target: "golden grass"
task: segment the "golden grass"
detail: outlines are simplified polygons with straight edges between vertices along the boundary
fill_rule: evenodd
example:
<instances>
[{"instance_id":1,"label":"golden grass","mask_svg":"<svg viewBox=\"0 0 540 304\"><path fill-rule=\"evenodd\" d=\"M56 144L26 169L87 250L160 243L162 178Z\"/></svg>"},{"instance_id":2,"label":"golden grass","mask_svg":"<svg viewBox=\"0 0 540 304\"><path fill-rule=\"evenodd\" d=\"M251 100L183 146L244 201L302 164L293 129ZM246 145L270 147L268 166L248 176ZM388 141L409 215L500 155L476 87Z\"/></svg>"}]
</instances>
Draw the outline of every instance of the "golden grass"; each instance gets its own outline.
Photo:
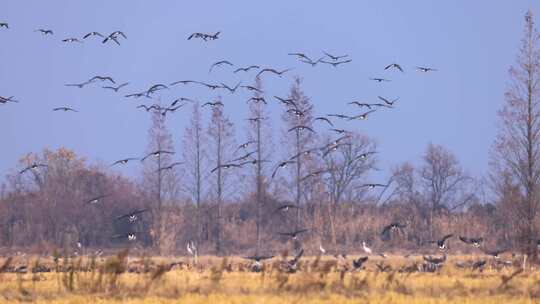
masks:
<instances>
[{"instance_id":1,"label":"golden grass","mask_svg":"<svg viewBox=\"0 0 540 304\"><path fill-rule=\"evenodd\" d=\"M375 263L380 262L381 258L371 258L363 271L344 271L345 264L329 257L320 260L316 258L303 259L299 272L290 274L280 270L279 264L281 259L277 258L267 263L263 272L259 273L250 272L246 261L239 258L222 259L211 257L201 257L199 265L193 266L186 258L174 259L157 258L149 259L130 259L129 264L121 258L116 257L97 263L95 270L58 272L44 273L0 273L0 303L21 303L25 302L44 303L202 303L274 303L278 304L295 303L475 303L540 303L540 272L530 270L519 274L506 284L502 284L503 278L511 275L517 269L511 268L499 270L487 269L482 272L459 269L452 266L455 261L471 257L452 257L439 273L420 273L378 272ZM89 259L54 262L41 259L38 263L52 266L77 266L84 267L92 264ZM400 266L420 262L420 257L405 259L401 257L392 257L383 261L396 269ZM144 273L120 273L127 266L138 265L138 270L149 270ZM172 261L182 261L186 263L170 270L160 266ZM36 258L23 261L34 266ZM22 260L11 262L20 265Z\"/></svg>"}]
</instances>

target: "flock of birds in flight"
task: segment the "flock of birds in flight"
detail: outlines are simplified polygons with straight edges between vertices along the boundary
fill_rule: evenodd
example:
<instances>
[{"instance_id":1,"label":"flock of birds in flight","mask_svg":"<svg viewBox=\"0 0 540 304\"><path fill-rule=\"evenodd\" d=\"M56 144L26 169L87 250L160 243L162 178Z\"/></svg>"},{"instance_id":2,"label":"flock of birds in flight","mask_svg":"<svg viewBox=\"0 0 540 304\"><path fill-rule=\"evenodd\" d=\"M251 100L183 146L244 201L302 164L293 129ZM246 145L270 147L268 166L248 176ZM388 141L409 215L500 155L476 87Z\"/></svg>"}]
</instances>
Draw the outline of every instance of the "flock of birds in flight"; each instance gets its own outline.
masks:
<instances>
[{"instance_id":1,"label":"flock of birds in flight","mask_svg":"<svg viewBox=\"0 0 540 304\"><path fill-rule=\"evenodd\" d=\"M324 146L303 151L287 159L277 163L271 175L272 180L278 174L279 170L298 161L299 157L313 153L319 153L323 158L341 146L351 144L344 141L350 137L347 130L335 128L332 119L339 119L347 121L364 120L380 108L393 108L399 98L391 99L378 95L380 102L372 103L361 101L353 101L348 104L362 108L367 108L366 112L357 115L331 114L315 117L312 122L321 122L331 126L329 130L342 136ZM145 91L123 95L127 98L150 98L157 92L178 85L200 85L212 90L223 89L233 94L240 88L257 94L246 101L251 102L269 104L260 89L240 82L231 87L223 83L215 84L192 80L181 80L166 84L154 84ZM325 64L335 67L353 62L348 55L334 55L323 51L324 56L314 59L301 52L294 52L287 55L296 57L298 61L313 66ZM250 146L258 142L251 140L238 146L234 152L245 151L245 154L226 163L212 169L212 173L220 169L238 168L251 164L257 164L258 160L252 157L258 151L246 151ZM103 89L118 92L128 86L130 82L118 83L111 77L98 75L80 83L65 84L66 87L83 88L91 84L101 83ZM93 38L99 38L103 44L110 42L120 45L120 38L127 39L127 35L120 31L115 31L106 36L94 31L86 34L81 39L72 37L61 40L65 43L80 43ZM193 100L182 97L175 100L167 107L155 104L149 106L142 104L136 107L149 112L157 112L164 116L174 112ZM257 78L269 73L281 77L292 69L263 68L257 64L244 67L239 67L233 70L234 74L242 72L246 73L258 69ZM298 118L303 118L306 110L299 107L292 98L284 98L274 95L275 100L286 107L286 112ZM407 225L395 222L383 227L380 236L383 241L391 239L393 233L401 234ZM131 161L144 161L152 157L158 157L164 154L175 154L171 151L156 150L140 158L131 157L115 161L111 166L124 165ZM145 208L135 210L119 216L114 220L135 224L142 214L151 210ZM205 41L213 41L220 38L220 31L213 34L195 33L188 36L187 40L198 39ZM437 240L426 242L426 244L436 244L439 249L444 251L448 249L447 242L455 234L448 234ZM309 233L310 229L303 228L290 232L280 232L279 235L297 241L300 234ZM459 240L478 249L484 242L482 237L472 238L459 236ZM236 67L233 63L227 60L221 60L212 64L209 69L210 74L217 68ZM128 232L114 235L112 239L137 240L137 232ZM48 164L34 163L19 171L20 175L42 168L46 168ZM288 132L316 132L311 126L298 125L289 129ZM110 195L102 194L84 201L85 204L94 205L98 204ZM384 67L385 72L394 70L403 74L404 68L399 63L392 63ZM277 208L274 212L285 212L303 207L292 204L284 204ZM246 258L254 261L256 267L260 267L260 262L274 256L255 255ZM315 176L326 172L330 169L320 169L300 178L300 182ZM353 268L358 270L369 257L365 256L353 261ZM0 104L18 103L14 96L4 97L0 96ZM427 261L434 264L442 264L446 258L445 254L443 258L423 257ZM53 107L53 111L78 112L75 108L68 106ZM195 242L188 242L187 251L194 256L198 255ZM172 169L184 162L175 162L157 169L158 172ZM220 101L202 103L202 107L221 107L225 105ZM438 71L434 68L417 66L415 70L425 73ZM55 35L52 29L38 29L35 31L47 36ZM388 184L373 183L360 185L372 189L376 187L387 187ZM305 251L301 249L290 263L295 266ZM357 156L360 161L377 152L369 151ZM497 257L506 250L483 251L488 254ZM369 79L380 83L392 81L390 79L373 77ZM363 249L366 254L373 254L372 249L363 241ZM10 29L8 22L0 22L0 29ZM258 122L266 118L260 117L248 118L251 122ZM321 243L319 249L321 254L327 253Z\"/></svg>"}]
</instances>

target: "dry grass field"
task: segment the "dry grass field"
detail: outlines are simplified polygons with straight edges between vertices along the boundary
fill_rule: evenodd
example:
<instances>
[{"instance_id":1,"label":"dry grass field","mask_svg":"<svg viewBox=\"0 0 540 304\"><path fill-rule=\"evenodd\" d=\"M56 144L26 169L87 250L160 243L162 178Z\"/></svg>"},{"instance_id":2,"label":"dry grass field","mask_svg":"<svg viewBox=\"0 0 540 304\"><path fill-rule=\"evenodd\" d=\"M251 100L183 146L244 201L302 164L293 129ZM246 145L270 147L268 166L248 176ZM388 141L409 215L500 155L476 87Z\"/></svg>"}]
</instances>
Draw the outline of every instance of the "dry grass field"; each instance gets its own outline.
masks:
<instances>
[{"instance_id":1,"label":"dry grass field","mask_svg":"<svg viewBox=\"0 0 540 304\"><path fill-rule=\"evenodd\" d=\"M17 258L0 260L0 303L165 303L407 303L540 303L540 272L533 269L521 271L516 260L516 266L499 267L486 257L453 256L448 259L442 268L434 272L420 272L418 267L422 262L422 257L370 257L361 270L354 271L351 266L352 256L345 260L332 257L307 257L301 260L297 271L292 272L284 266L287 260L282 257L277 257L265 263L261 272L252 272L250 262L239 257L230 258L200 257L197 264L189 258L130 258L120 255L102 259L81 258L69 259L59 259ZM489 261L484 268L475 270L455 266L483 258Z\"/></svg>"}]
</instances>

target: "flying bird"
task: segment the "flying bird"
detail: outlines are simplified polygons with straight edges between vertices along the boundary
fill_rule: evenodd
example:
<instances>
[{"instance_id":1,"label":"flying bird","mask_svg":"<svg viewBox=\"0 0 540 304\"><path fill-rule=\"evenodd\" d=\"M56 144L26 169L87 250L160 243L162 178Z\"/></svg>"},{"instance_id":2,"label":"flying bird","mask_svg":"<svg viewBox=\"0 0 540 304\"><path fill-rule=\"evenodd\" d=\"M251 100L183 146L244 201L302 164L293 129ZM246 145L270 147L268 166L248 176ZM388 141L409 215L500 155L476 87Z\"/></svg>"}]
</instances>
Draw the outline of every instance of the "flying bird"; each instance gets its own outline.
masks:
<instances>
[{"instance_id":1,"label":"flying bird","mask_svg":"<svg viewBox=\"0 0 540 304\"><path fill-rule=\"evenodd\" d=\"M295 108L297 108L297 107L292 98L283 98L276 96L273 97L276 99L284 105L287 106L291 106Z\"/></svg>"},{"instance_id":2,"label":"flying bird","mask_svg":"<svg viewBox=\"0 0 540 304\"><path fill-rule=\"evenodd\" d=\"M389 65L384 68L384 70L388 70L394 68L400 71L400 72L404 72L404 71L400 65L396 63L393 63Z\"/></svg>"},{"instance_id":3,"label":"flying bird","mask_svg":"<svg viewBox=\"0 0 540 304\"><path fill-rule=\"evenodd\" d=\"M333 66L334 67L336 67L341 64L344 64L352 62L351 58L350 60L349 58L348 60L332 62L323 60L320 60L321 63L329 64Z\"/></svg>"},{"instance_id":4,"label":"flying bird","mask_svg":"<svg viewBox=\"0 0 540 304\"><path fill-rule=\"evenodd\" d=\"M396 232L400 233L403 232L403 229L406 228L406 224L401 224L397 222L394 222L384 227L381 233L381 238L384 240L388 240L391 232Z\"/></svg>"},{"instance_id":5,"label":"flying bird","mask_svg":"<svg viewBox=\"0 0 540 304\"><path fill-rule=\"evenodd\" d=\"M292 209L301 209L301 208L295 205L291 204L284 204L275 209L275 212L287 212L291 210Z\"/></svg>"},{"instance_id":6,"label":"flying bird","mask_svg":"<svg viewBox=\"0 0 540 304\"><path fill-rule=\"evenodd\" d=\"M463 242L467 244L477 248L481 246L484 240L482 237L476 238L470 238L462 236L459 236L459 239Z\"/></svg>"},{"instance_id":7,"label":"flying bird","mask_svg":"<svg viewBox=\"0 0 540 304\"><path fill-rule=\"evenodd\" d=\"M241 83L242 82L238 82L234 87L230 87L223 83L221 83L222 87L222 88L226 89L232 94L234 94L239 87Z\"/></svg>"},{"instance_id":8,"label":"flying bird","mask_svg":"<svg viewBox=\"0 0 540 304\"><path fill-rule=\"evenodd\" d=\"M258 88L251 86L241 86L239 87L244 88L250 91L254 91L258 93L263 93L263 91Z\"/></svg>"},{"instance_id":9,"label":"flying bird","mask_svg":"<svg viewBox=\"0 0 540 304\"><path fill-rule=\"evenodd\" d=\"M119 39L118 41L119 36L124 37L122 38L127 39L127 36L121 31L115 31L105 38L102 42L104 44L110 41L114 41L117 45L120 45Z\"/></svg>"},{"instance_id":10,"label":"flying bird","mask_svg":"<svg viewBox=\"0 0 540 304\"><path fill-rule=\"evenodd\" d=\"M28 171L30 170L34 170L41 167L45 168L48 167L46 164L34 163L25 168L19 172L19 174L23 174Z\"/></svg>"},{"instance_id":11,"label":"flying bird","mask_svg":"<svg viewBox=\"0 0 540 304\"><path fill-rule=\"evenodd\" d=\"M324 173L329 172L329 170L319 170L312 172L305 176L300 179L301 183L302 182L308 179Z\"/></svg>"},{"instance_id":12,"label":"flying bird","mask_svg":"<svg viewBox=\"0 0 540 304\"><path fill-rule=\"evenodd\" d=\"M326 52L323 52L326 56L335 61L342 59L340 58L345 58L349 56L347 55L335 56L330 54Z\"/></svg>"},{"instance_id":13,"label":"flying bird","mask_svg":"<svg viewBox=\"0 0 540 304\"><path fill-rule=\"evenodd\" d=\"M388 99L381 96L379 96L377 97L381 100L386 104L390 106L393 106L395 102L399 100L399 97L391 101Z\"/></svg>"},{"instance_id":14,"label":"flying bird","mask_svg":"<svg viewBox=\"0 0 540 304\"><path fill-rule=\"evenodd\" d=\"M325 116L331 117L335 117L337 118L350 120L353 117L342 114L328 114Z\"/></svg>"},{"instance_id":15,"label":"flying bird","mask_svg":"<svg viewBox=\"0 0 540 304\"><path fill-rule=\"evenodd\" d=\"M9 29L9 24L5 22L0 22L0 28L5 27L3 28Z\"/></svg>"},{"instance_id":16,"label":"flying bird","mask_svg":"<svg viewBox=\"0 0 540 304\"><path fill-rule=\"evenodd\" d=\"M306 60L311 61L311 59L303 53L295 52L297 53L288 53L289 56L295 56L299 59L301 60L302 59Z\"/></svg>"},{"instance_id":17,"label":"flying bird","mask_svg":"<svg viewBox=\"0 0 540 304\"><path fill-rule=\"evenodd\" d=\"M93 31L93 32L88 33L82 37L84 38L82 39L87 39L87 38L95 36L100 36L98 37L104 38L104 36L98 32Z\"/></svg>"},{"instance_id":18,"label":"flying bird","mask_svg":"<svg viewBox=\"0 0 540 304\"><path fill-rule=\"evenodd\" d=\"M216 167L211 170L210 172L212 173L216 171L221 168L225 169L236 168L240 168L241 166L240 164L228 163L229 164L224 164Z\"/></svg>"},{"instance_id":19,"label":"flying bird","mask_svg":"<svg viewBox=\"0 0 540 304\"><path fill-rule=\"evenodd\" d=\"M261 103L267 104L267 103L264 97L251 97L251 98L247 100L247 102L252 101L256 103L263 102Z\"/></svg>"},{"instance_id":20,"label":"flying bird","mask_svg":"<svg viewBox=\"0 0 540 304\"><path fill-rule=\"evenodd\" d=\"M221 61L216 62L212 64L209 70L209 73L212 72L213 68L218 67L222 67L220 66L225 65L234 66L234 64L233 64L229 61L225 60L221 60Z\"/></svg>"},{"instance_id":21,"label":"flying bird","mask_svg":"<svg viewBox=\"0 0 540 304\"><path fill-rule=\"evenodd\" d=\"M488 255L492 256L496 259L498 259L500 254L504 253L505 252L509 250L507 249L502 249L494 250L482 249L483 252Z\"/></svg>"},{"instance_id":22,"label":"flying bird","mask_svg":"<svg viewBox=\"0 0 540 304\"><path fill-rule=\"evenodd\" d=\"M353 260L352 264L354 269L355 270L359 270L366 261L368 260L368 256L364 256L366 257L360 257L357 259Z\"/></svg>"},{"instance_id":23,"label":"flying bird","mask_svg":"<svg viewBox=\"0 0 540 304\"><path fill-rule=\"evenodd\" d=\"M322 57L314 61L310 59L308 60L299 60L304 63L309 64L313 67L315 67L319 62L323 62L324 61L323 58L325 57ZM343 63L342 61L341 63Z\"/></svg>"},{"instance_id":24,"label":"flying bird","mask_svg":"<svg viewBox=\"0 0 540 304\"><path fill-rule=\"evenodd\" d=\"M12 99L16 96L12 96L5 98L0 96L0 104L5 104L9 102L14 103L19 103L19 101L18 101L14 99Z\"/></svg>"},{"instance_id":25,"label":"flying bird","mask_svg":"<svg viewBox=\"0 0 540 304\"><path fill-rule=\"evenodd\" d=\"M245 72L249 72L252 69L260 69L260 66L255 65L251 65L251 66L236 69L233 73L237 73L241 71Z\"/></svg>"},{"instance_id":26,"label":"flying bird","mask_svg":"<svg viewBox=\"0 0 540 304\"><path fill-rule=\"evenodd\" d=\"M324 117L317 117L313 120L316 121L323 121L329 124L329 125L333 127L334 125L328 118Z\"/></svg>"},{"instance_id":27,"label":"flying bird","mask_svg":"<svg viewBox=\"0 0 540 304\"><path fill-rule=\"evenodd\" d=\"M212 107L223 106L225 105L220 101L215 101L217 102L207 102L202 105L202 107L204 107L208 105Z\"/></svg>"},{"instance_id":28,"label":"flying bird","mask_svg":"<svg viewBox=\"0 0 540 304\"><path fill-rule=\"evenodd\" d=\"M359 187L363 188L361 187L366 187L370 189L373 189L377 187L388 187L388 184L376 184L373 183L369 184L364 184Z\"/></svg>"},{"instance_id":29,"label":"flying bird","mask_svg":"<svg viewBox=\"0 0 540 304\"><path fill-rule=\"evenodd\" d=\"M102 199L106 198L107 197L111 195L105 194L105 195L101 195L97 196L85 201L85 204L89 204L93 205L98 203L102 201Z\"/></svg>"},{"instance_id":30,"label":"flying bird","mask_svg":"<svg viewBox=\"0 0 540 304\"><path fill-rule=\"evenodd\" d=\"M130 223L132 223L138 220L138 215L148 211L150 210L146 208L142 209L137 209L129 213L116 217L116 220L120 220L126 218L127 218Z\"/></svg>"},{"instance_id":31,"label":"flying bird","mask_svg":"<svg viewBox=\"0 0 540 304\"><path fill-rule=\"evenodd\" d=\"M440 239L435 241L430 241L427 243L436 243L439 249L442 250L446 250L447 248L446 241L450 238L454 236L453 234L449 234L444 236Z\"/></svg>"},{"instance_id":32,"label":"flying bird","mask_svg":"<svg viewBox=\"0 0 540 304\"><path fill-rule=\"evenodd\" d=\"M291 237L294 240L296 240L299 234L304 233L310 230L306 229L300 229L290 232L280 232L278 233L279 235Z\"/></svg>"},{"instance_id":33,"label":"flying bird","mask_svg":"<svg viewBox=\"0 0 540 304\"><path fill-rule=\"evenodd\" d=\"M271 177L273 179L277 173L278 170L285 167L290 164L296 163L296 161L287 160L289 161L284 161L279 163L274 170Z\"/></svg>"},{"instance_id":34,"label":"flying bird","mask_svg":"<svg viewBox=\"0 0 540 304\"><path fill-rule=\"evenodd\" d=\"M66 112L70 111L74 112L78 112L78 111L72 108L68 107L56 107L58 108L54 108L53 111L62 111Z\"/></svg>"},{"instance_id":35,"label":"flying bird","mask_svg":"<svg viewBox=\"0 0 540 304\"><path fill-rule=\"evenodd\" d=\"M377 110L371 110L369 111L364 113L356 116L351 117L347 120L353 120L358 119L363 120L367 119L368 115L371 113L375 112Z\"/></svg>"},{"instance_id":36,"label":"flying bird","mask_svg":"<svg viewBox=\"0 0 540 304\"><path fill-rule=\"evenodd\" d=\"M130 82L125 82L127 83L124 83L116 87L110 86L105 86L101 88L106 89L115 90L113 91L117 92L122 88L130 84L128 83Z\"/></svg>"},{"instance_id":37,"label":"flying bird","mask_svg":"<svg viewBox=\"0 0 540 304\"><path fill-rule=\"evenodd\" d=\"M114 84L116 84L112 77L106 76L95 76L89 80L88 83L91 83L95 81L108 81Z\"/></svg>"},{"instance_id":38,"label":"flying bird","mask_svg":"<svg viewBox=\"0 0 540 304\"><path fill-rule=\"evenodd\" d=\"M65 38L67 39L63 39L62 42L68 43L72 43L77 42L77 43L81 43L83 42L76 38Z\"/></svg>"},{"instance_id":39,"label":"flying bird","mask_svg":"<svg viewBox=\"0 0 540 304\"><path fill-rule=\"evenodd\" d=\"M147 158L151 156L158 157L163 154L174 154L174 152L161 150L157 150L157 151L152 152L148 154L140 160L142 161L140 162L144 162Z\"/></svg>"},{"instance_id":40,"label":"flying bird","mask_svg":"<svg viewBox=\"0 0 540 304\"><path fill-rule=\"evenodd\" d=\"M82 88L86 85L90 83L88 80L87 82L85 82L77 84L65 84L65 86L69 87L73 87Z\"/></svg>"},{"instance_id":41,"label":"flying bird","mask_svg":"<svg viewBox=\"0 0 540 304\"><path fill-rule=\"evenodd\" d=\"M438 70L433 68L427 67L422 67L418 66L417 69L417 71L426 73L429 72L436 71Z\"/></svg>"},{"instance_id":42,"label":"flying bird","mask_svg":"<svg viewBox=\"0 0 540 304\"><path fill-rule=\"evenodd\" d=\"M250 145L258 142L254 140L250 141L249 141L238 146L234 153L235 153L240 149L245 149Z\"/></svg>"},{"instance_id":43,"label":"flying bird","mask_svg":"<svg viewBox=\"0 0 540 304\"><path fill-rule=\"evenodd\" d=\"M184 164L184 162L175 162L167 166L161 168L156 171L158 172L166 170L171 170L175 167L179 165Z\"/></svg>"},{"instance_id":44,"label":"flying bird","mask_svg":"<svg viewBox=\"0 0 540 304\"><path fill-rule=\"evenodd\" d=\"M114 166L118 164L124 165L128 163L130 161L135 160L139 160L139 158L126 158L124 159L118 160L114 162L111 166Z\"/></svg>"},{"instance_id":45,"label":"flying bird","mask_svg":"<svg viewBox=\"0 0 540 304\"><path fill-rule=\"evenodd\" d=\"M270 68L264 68L266 69L262 69L256 76L257 77L261 77L259 76L266 72L270 72L275 74L281 77L283 74L291 70L292 69L287 69L280 71Z\"/></svg>"},{"instance_id":46,"label":"flying bird","mask_svg":"<svg viewBox=\"0 0 540 304\"><path fill-rule=\"evenodd\" d=\"M39 29L35 30L35 32L39 32L43 34L44 35L52 35L55 33L51 30L45 29Z\"/></svg>"},{"instance_id":47,"label":"flying bird","mask_svg":"<svg viewBox=\"0 0 540 304\"><path fill-rule=\"evenodd\" d=\"M201 82L190 80L180 80L182 81L177 81L170 84L170 86L173 86L178 84L182 84L186 85L192 83L199 83Z\"/></svg>"},{"instance_id":48,"label":"flying bird","mask_svg":"<svg viewBox=\"0 0 540 304\"><path fill-rule=\"evenodd\" d=\"M313 133L315 133L315 131L311 128L307 126L303 125L298 125L300 126L296 126L288 130L288 132L290 132L296 130L300 131L300 132L304 130L307 130Z\"/></svg>"},{"instance_id":49,"label":"flying bird","mask_svg":"<svg viewBox=\"0 0 540 304\"><path fill-rule=\"evenodd\" d=\"M388 82L392 81L387 79L381 78L371 78L369 79L380 83L383 82Z\"/></svg>"}]
</instances>

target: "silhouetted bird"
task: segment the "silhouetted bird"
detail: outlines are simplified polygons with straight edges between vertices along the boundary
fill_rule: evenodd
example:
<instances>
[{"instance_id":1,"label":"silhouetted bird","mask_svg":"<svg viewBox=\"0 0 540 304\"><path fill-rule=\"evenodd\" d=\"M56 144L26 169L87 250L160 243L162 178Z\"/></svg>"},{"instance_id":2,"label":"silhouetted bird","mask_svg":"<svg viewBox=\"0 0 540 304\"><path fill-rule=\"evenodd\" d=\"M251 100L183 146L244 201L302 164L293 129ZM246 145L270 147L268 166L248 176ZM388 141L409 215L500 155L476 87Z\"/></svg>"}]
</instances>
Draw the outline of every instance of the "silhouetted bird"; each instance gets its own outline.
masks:
<instances>
[{"instance_id":1,"label":"silhouetted bird","mask_svg":"<svg viewBox=\"0 0 540 304\"><path fill-rule=\"evenodd\" d=\"M97 32L93 31L95 32L91 32L83 36L83 39L86 39L90 37L97 36L103 38L104 38L104 36L98 32Z\"/></svg>"},{"instance_id":2,"label":"silhouetted bird","mask_svg":"<svg viewBox=\"0 0 540 304\"><path fill-rule=\"evenodd\" d=\"M352 62L352 61L350 58L349 60L341 61L332 62L321 60L319 61L322 63L329 64L333 66L333 67L337 67L338 65Z\"/></svg>"},{"instance_id":3,"label":"silhouetted bird","mask_svg":"<svg viewBox=\"0 0 540 304\"><path fill-rule=\"evenodd\" d=\"M110 86L105 86L101 88L106 89L115 90L113 91L118 92L121 88L126 86L130 84L128 83L124 83L116 87Z\"/></svg>"},{"instance_id":4,"label":"silhouetted bird","mask_svg":"<svg viewBox=\"0 0 540 304\"><path fill-rule=\"evenodd\" d=\"M25 168L19 172L19 174L23 174L28 171L31 170L33 170L41 167L45 168L48 167L47 165L38 163L33 163Z\"/></svg>"},{"instance_id":5,"label":"silhouetted bird","mask_svg":"<svg viewBox=\"0 0 540 304\"><path fill-rule=\"evenodd\" d=\"M62 111L66 112L70 111L74 112L78 112L78 111L72 108L68 107L56 107L58 108L54 108L53 111Z\"/></svg>"},{"instance_id":6,"label":"silhouetted bird","mask_svg":"<svg viewBox=\"0 0 540 304\"><path fill-rule=\"evenodd\" d=\"M366 256L364 257L360 257L357 259L353 260L352 265L354 270L359 270L368 259L368 257Z\"/></svg>"},{"instance_id":7,"label":"silhouetted bird","mask_svg":"<svg viewBox=\"0 0 540 304\"><path fill-rule=\"evenodd\" d=\"M389 65L384 68L384 70L388 70L389 69L394 68L400 71L400 72L404 72L404 71L400 65L396 63L393 63Z\"/></svg>"},{"instance_id":8,"label":"silhouetted bird","mask_svg":"<svg viewBox=\"0 0 540 304\"><path fill-rule=\"evenodd\" d=\"M148 211L150 210L148 209L144 208L146 209L137 209L129 213L116 217L116 221L117 220L127 219L130 223L132 223L138 220L138 215Z\"/></svg>"},{"instance_id":9,"label":"silhouetted bird","mask_svg":"<svg viewBox=\"0 0 540 304\"><path fill-rule=\"evenodd\" d=\"M141 159L141 162L145 161L147 158L151 156L158 157L163 154L174 154L174 152L161 150L157 150L157 151L152 152L148 154Z\"/></svg>"},{"instance_id":10,"label":"silhouetted bird","mask_svg":"<svg viewBox=\"0 0 540 304\"><path fill-rule=\"evenodd\" d=\"M258 69L261 67L256 65L252 65L244 68L239 68L234 71L234 73L241 72L239 71L247 72L251 70L252 69Z\"/></svg>"},{"instance_id":11,"label":"silhouetted bird","mask_svg":"<svg viewBox=\"0 0 540 304\"><path fill-rule=\"evenodd\" d=\"M278 233L279 235L291 237L294 240L296 240L299 234L304 233L310 230L307 229L301 229L291 232L280 232Z\"/></svg>"},{"instance_id":12,"label":"silhouetted bird","mask_svg":"<svg viewBox=\"0 0 540 304\"><path fill-rule=\"evenodd\" d=\"M417 69L417 71L426 73L429 72L433 71L437 71L438 70L433 68L427 67L422 67L418 66Z\"/></svg>"},{"instance_id":13,"label":"silhouetted bird","mask_svg":"<svg viewBox=\"0 0 540 304\"><path fill-rule=\"evenodd\" d=\"M483 242L483 238L479 237L480 238L471 238L460 236L459 235L459 239L463 242L467 244L477 248L480 247Z\"/></svg>"},{"instance_id":14,"label":"silhouetted bird","mask_svg":"<svg viewBox=\"0 0 540 304\"><path fill-rule=\"evenodd\" d=\"M118 164L124 165L128 163L129 161L134 160L140 160L137 158L127 158L119 160L118 160L114 162L111 166L114 166Z\"/></svg>"},{"instance_id":15,"label":"silhouetted bird","mask_svg":"<svg viewBox=\"0 0 540 304\"><path fill-rule=\"evenodd\" d=\"M212 64L209 70L209 73L212 72L213 68L216 67L222 67L220 66L225 65L234 66L234 64L233 64L229 61L225 60L221 60L221 61L216 62Z\"/></svg>"},{"instance_id":16,"label":"silhouetted bird","mask_svg":"<svg viewBox=\"0 0 540 304\"><path fill-rule=\"evenodd\" d=\"M39 32L43 34L44 35L52 35L55 33L51 30L43 29L39 29L35 30L35 32Z\"/></svg>"},{"instance_id":17,"label":"silhouetted bird","mask_svg":"<svg viewBox=\"0 0 540 304\"><path fill-rule=\"evenodd\" d=\"M326 56L335 61L336 61L342 58L348 57L348 55L335 56L330 54L326 52L323 52Z\"/></svg>"}]
</instances>

